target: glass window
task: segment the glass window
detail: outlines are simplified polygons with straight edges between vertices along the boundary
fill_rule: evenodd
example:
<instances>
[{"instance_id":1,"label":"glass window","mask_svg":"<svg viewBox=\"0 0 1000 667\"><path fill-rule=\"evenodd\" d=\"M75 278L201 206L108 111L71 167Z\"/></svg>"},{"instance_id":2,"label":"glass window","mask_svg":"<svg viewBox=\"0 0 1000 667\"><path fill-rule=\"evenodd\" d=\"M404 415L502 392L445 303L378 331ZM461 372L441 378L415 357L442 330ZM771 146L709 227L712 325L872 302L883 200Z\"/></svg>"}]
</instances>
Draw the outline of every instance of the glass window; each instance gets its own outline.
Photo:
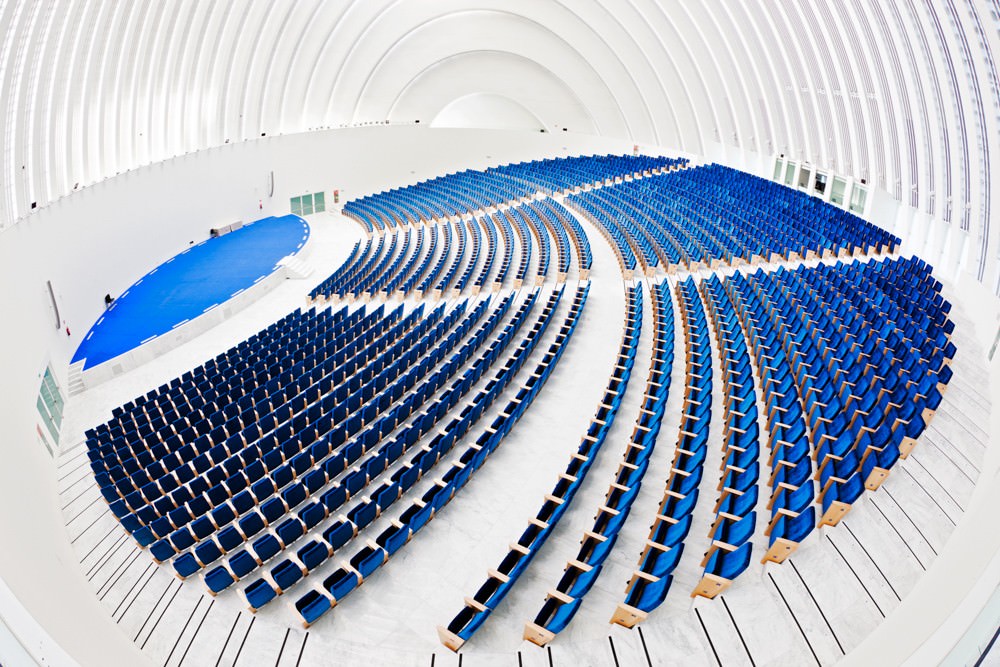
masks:
<instances>
[{"instance_id":1,"label":"glass window","mask_svg":"<svg viewBox=\"0 0 1000 667\"><path fill-rule=\"evenodd\" d=\"M844 204L846 188L846 180L836 176L833 181L831 192L831 202L839 206L843 206Z\"/></svg>"},{"instance_id":2,"label":"glass window","mask_svg":"<svg viewBox=\"0 0 1000 667\"><path fill-rule=\"evenodd\" d=\"M806 167L802 167L799 175L798 184L799 188L807 189L809 186L811 173L812 173L810 169Z\"/></svg>"},{"instance_id":3,"label":"glass window","mask_svg":"<svg viewBox=\"0 0 1000 667\"><path fill-rule=\"evenodd\" d=\"M793 183L796 165L791 162L786 163L785 184L791 186Z\"/></svg>"},{"instance_id":4,"label":"glass window","mask_svg":"<svg viewBox=\"0 0 1000 667\"><path fill-rule=\"evenodd\" d=\"M867 197L867 192L866 188L858 184L855 184L852 191L850 210L852 212L859 215L864 213Z\"/></svg>"},{"instance_id":5,"label":"glass window","mask_svg":"<svg viewBox=\"0 0 1000 667\"><path fill-rule=\"evenodd\" d=\"M36 403L36 408L42 421L54 442L58 444L65 403L50 367L46 367Z\"/></svg>"},{"instance_id":6,"label":"glass window","mask_svg":"<svg viewBox=\"0 0 1000 667\"><path fill-rule=\"evenodd\" d=\"M780 182L782 173L783 161L781 158L776 158L774 171L773 180Z\"/></svg>"},{"instance_id":7,"label":"glass window","mask_svg":"<svg viewBox=\"0 0 1000 667\"><path fill-rule=\"evenodd\" d=\"M292 197L290 206L292 214L297 215L301 215L302 210L301 201L302 197Z\"/></svg>"},{"instance_id":8,"label":"glass window","mask_svg":"<svg viewBox=\"0 0 1000 667\"><path fill-rule=\"evenodd\" d=\"M325 211L325 193L321 192L317 192L319 193L314 193L313 198L314 212L318 213Z\"/></svg>"},{"instance_id":9,"label":"glass window","mask_svg":"<svg viewBox=\"0 0 1000 667\"><path fill-rule=\"evenodd\" d=\"M313 195L308 194L301 197L302 203L302 215L310 215L314 212L313 205Z\"/></svg>"}]
</instances>

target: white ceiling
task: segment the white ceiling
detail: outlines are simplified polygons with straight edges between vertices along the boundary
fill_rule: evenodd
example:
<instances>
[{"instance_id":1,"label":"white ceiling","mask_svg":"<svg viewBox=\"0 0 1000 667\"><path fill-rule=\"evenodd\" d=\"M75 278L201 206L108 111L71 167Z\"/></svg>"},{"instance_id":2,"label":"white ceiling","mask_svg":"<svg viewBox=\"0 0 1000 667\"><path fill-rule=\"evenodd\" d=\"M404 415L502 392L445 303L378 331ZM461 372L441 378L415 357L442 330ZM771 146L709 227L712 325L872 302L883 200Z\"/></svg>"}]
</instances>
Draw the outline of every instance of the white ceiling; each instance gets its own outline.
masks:
<instances>
[{"instance_id":1,"label":"white ceiling","mask_svg":"<svg viewBox=\"0 0 1000 667\"><path fill-rule=\"evenodd\" d=\"M766 154L779 153L870 182L923 212L970 231L975 251L969 259L973 273L997 291L997 247L989 224L1000 181L991 176L991 156L1000 154L1000 96L993 52L1000 52L1000 0L509 0L160 0L156 2L79 0L0 0L0 227L10 224L63 195L132 168L224 143L353 123L431 121L458 99L504 99L553 129L599 134L705 154L717 143Z\"/></svg>"}]
</instances>

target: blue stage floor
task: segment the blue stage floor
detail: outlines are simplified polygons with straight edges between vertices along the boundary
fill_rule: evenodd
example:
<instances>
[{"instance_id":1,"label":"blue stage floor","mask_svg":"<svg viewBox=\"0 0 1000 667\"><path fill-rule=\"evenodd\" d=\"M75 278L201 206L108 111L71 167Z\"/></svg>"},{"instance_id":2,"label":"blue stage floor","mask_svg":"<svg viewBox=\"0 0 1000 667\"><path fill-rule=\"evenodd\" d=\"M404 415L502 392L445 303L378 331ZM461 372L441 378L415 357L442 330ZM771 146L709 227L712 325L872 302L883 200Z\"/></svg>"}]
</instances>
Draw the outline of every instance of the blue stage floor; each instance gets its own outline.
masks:
<instances>
[{"instance_id":1,"label":"blue stage floor","mask_svg":"<svg viewBox=\"0 0 1000 667\"><path fill-rule=\"evenodd\" d=\"M223 236L209 239L184 251L151 271L125 291L93 326L74 355L73 363L86 359L85 370L127 352L202 314L248 288L274 271L280 259L301 249L310 235L308 224L296 215L261 219Z\"/></svg>"}]
</instances>

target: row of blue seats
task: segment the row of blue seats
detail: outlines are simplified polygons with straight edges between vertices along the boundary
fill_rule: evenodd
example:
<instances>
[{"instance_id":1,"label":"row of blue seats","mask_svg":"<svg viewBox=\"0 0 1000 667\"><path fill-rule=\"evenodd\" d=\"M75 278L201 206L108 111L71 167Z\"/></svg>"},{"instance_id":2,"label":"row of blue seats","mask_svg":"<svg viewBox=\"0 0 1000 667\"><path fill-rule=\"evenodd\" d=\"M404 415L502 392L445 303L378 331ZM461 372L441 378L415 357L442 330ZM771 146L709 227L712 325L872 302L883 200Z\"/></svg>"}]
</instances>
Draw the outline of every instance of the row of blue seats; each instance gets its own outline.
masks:
<instances>
[{"instance_id":1,"label":"row of blue seats","mask_svg":"<svg viewBox=\"0 0 1000 667\"><path fill-rule=\"evenodd\" d=\"M701 265L770 260L775 254L787 259L808 256L812 253L836 255L850 252L889 251L898 244L898 239L845 211L824 204L804 194L744 173L716 165L631 181L572 196L566 200L601 226L618 250L624 270L634 270L636 260L640 269L647 272L661 265L680 265L692 270ZM725 194L734 191L744 193L744 197L735 199ZM767 196L749 196L766 191Z\"/></svg>"},{"instance_id":2,"label":"row of blue seats","mask_svg":"<svg viewBox=\"0 0 1000 667\"><path fill-rule=\"evenodd\" d=\"M344 204L344 214L357 220L370 232L423 221L438 220L516 202L543 190L550 194L597 183L609 183L641 174L645 175L686 165L686 159L644 156L606 155L558 158L495 167L482 171L467 170L360 198Z\"/></svg>"},{"instance_id":3,"label":"row of blue seats","mask_svg":"<svg viewBox=\"0 0 1000 667\"><path fill-rule=\"evenodd\" d=\"M545 645L568 625L598 578L637 496L659 433L670 384L670 375L673 362L673 312L668 290L662 285L654 285L651 290L654 331L653 354L641 410L613 481L597 514L592 528L585 533L576 557L568 562L556 587L550 590L534 620L525 625L524 638L538 645ZM628 317L641 318L641 310L637 312Z\"/></svg>"},{"instance_id":4,"label":"row of blue seats","mask_svg":"<svg viewBox=\"0 0 1000 667\"><path fill-rule=\"evenodd\" d=\"M680 320L685 342L685 385L678 439L661 502L636 568L626 587L625 599L615 610L610 622L629 627L633 626L664 601L673 581L673 574L684 551L684 541L689 533L694 509L697 503L707 450L712 402L712 360L708 324L694 279L690 277L676 285L676 298L681 314Z\"/></svg>"},{"instance_id":5,"label":"row of blue seats","mask_svg":"<svg viewBox=\"0 0 1000 667\"><path fill-rule=\"evenodd\" d=\"M496 569L490 571L487 579L472 598L467 598L464 607L447 626L438 628L439 637L445 646L456 652L478 630L515 584L568 508L590 469L610 430L626 392L637 350L641 328L642 291L640 285L626 289L626 308L625 329L620 347L609 382L597 411L575 454L532 521L516 542L510 544L509 550Z\"/></svg>"},{"instance_id":6,"label":"row of blue seats","mask_svg":"<svg viewBox=\"0 0 1000 667\"><path fill-rule=\"evenodd\" d=\"M538 217L531 203L507 209L512 214L516 224L521 228L522 238L530 239L531 245L538 244L538 255L536 277L536 284L541 284L547 276L551 253L551 246L548 233Z\"/></svg>"},{"instance_id":7,"label":"row of blue seats","mask_svg":"<svg viewBox=\"0 0 1000 667\"><path fill-rule=\"evenodd\" d=\"M688 161L683 158L669 158L660 156L596 155L576 158L554 158L507 165L486 170L499 172L510 179L533 183L546 194L556 194L588 185L602 184L659 172L686 165Z\"/></svg>"},{"instance_id":8,"label":"row of blue seats","mask_svg":"<svg viewBox=\"0 0 1000 667\"><path fill-rule=\"evenodd\" d=\"M231 450L245 445L248 438L256 437L248 430L268 414L274 423L290 420L293 407L299 410L322 393L329 392L359 365L378 352L377 341L386 343L419 320L422 309L399 322L400 308L381 320L375 319L385 309L380 306L367 318L358 320L331 345L332 353L319 355L319 363L292 367L221 408L212 401L191 412L178 413L161 429L144 438L136 432L102 445L98 433L87 440L92 467L104 496L110 504L124 499L129 507L149 503L187 481L169 477L172 469L181 466L176 457L191 460L212 450ZM223 387L230 397L239 396L238 389ZM299 380L311 380L304 392L298 385Z\"/></svg>"},{"instance_id":9,"label":"row of blue seats","mask_svg":"<svg viewBox=\"0 0 1000 667\"><path fill-rule=\"evenodd\" d=\"M769 506L771 514L768 524L769 546L765 559L780 562L787 558L812 531L816 523L815 511L812 505L815 498L810 436L803 411L804 401L792 370L780 333L783 322L762 303L744 276L738 273L724 281L725 290L741 323L756 361L763 402L766 407L770 474L768 484L771 491Z\"/></svg>"},{"instance_id":10,"label":"row of blue seats","mask_svg":"<svg viewBox=\"0 0 1000 667\"><path fill-rule=\"evenodd\" d=\"M311 445L322 440L336 448L378 414L380 404L371 400L376 392L401 375L395 386L420 376L428 362L420 359L432 344L441 338L452 345L456 337L455 331L446 337L466 308L463 302L441 319L442 307L401 336L393 336L395 343L355 373L338 382L329 384L330 392L317 395L312 403L303 400L301 412L291 413L295 400L281 405L276 414L252 425L253 437L231 449L222 443L188 461L177 457L173 474L184 477L184 484L161 498L172 501L160 509L156 501L142 506L132 514L112 502L111 509L142 546L167 536L178 551L190 546L234 518L227 509L219 509L231 499L241 495L237 514L277 493L294 478L309 471L314 450ZM173 508L173 499L184 500ZM178 499L181 488L187 491ZM144 519L154 517L148 524Z\"/></svg>"},{"instance_id":11,"label":"row of blue seats","mask_svg":"<svg viewBox=\"0 0 1000 667\"><path fill-rule=\"evenodd\" d=\"M454 497L502 440L534 399L560 358L566 342L573 333L590 287L581 285L559 334L532 374L502 412L484 432L421 497L410 505L391 526L383 531L377 540L362 548L324 580L321 587L311 589L296 601L295 606L307 627L313 623L369 577L403 546ZM472 406L489 406L514 378L539 342L551 320L562 294L562 288L552 294L539 318L513 355L473 400ZM469 427L455 433L461 424L453 423L444 431L457 437L442 436L431 443L430 448L439 458L447 454Z\"/></svg>"},{"instance_id":12,"label":"row of blue seats","mask_svg":"<svg viewBox=\"0 0 1000 667\"><path fill-rule=\"evenodd\" d=\"M704 575L692 594L711 598L722 592L749 564L751 548L749 541L753 534L756 522L755 508L758 498L759 460L760 451L757 400L748 347L733 305L717 275L701 282L701 292L707 304L721 359L721 375L724 400L723 440L720 491L715 507L716 517L709 535L711 542L703 563Z\"/></svg>"},{"instance_id":13,"label":"row of blue seats","mask_svg":"<svg viewBox=\"0 0 1000 667\"><path fill-rule=\"evenodd\" d=\"M468 405L446 434L439 430L428 445L420 445L420 438L434 430L445 414L455 406L496 362L521 328L535 301L533 293L522 305L513 319L472 365L465 365L486 341L485 337L495 325L483 329L450 358L441 373L444 378L454 378L462 367L467 369L445 390L440 392L428 408L409 424L398 429L398 422L391 424L396 431L380 432L379 441L387 441L376 454L361 462L361 468L367 472L369 486L383 479L376 490L363 497L329 526L316 526L317 538L309 541L294 556L288 556L269 569L266 576L254 580L243 591L251 610L258 609L286 591L308 573L314 570L388 509L408 490L429 472L438 461L443 449L449 448L481 415L488 403ZM335 485L320 496L329 517L348 500L354 500L366 486L362 485L347 495ZM211 571L205 578L211 591L219 587ZM305 536L310 527L304 526L294 534L296 540ZM232 583L226 571L216 575L222 583ZM413 454L408 462L402 460L406 453ZM395 466L395 471L390 476L388 471Z\"/></svg>"},{"instance_id":14,"label":"row of blue seats","mask_svg":"<svg viewBox=\"0 0 1000 667\"><path fill-rule=\"evenodd\" d=\"M341 311L316 313L312 310L306 313L296 310L275 324L166 384L113 410L112 419L88 431L87 439L95 439L101 444L106 444L128 433L139 431L145 436L153 422L168 419L165 415L181 409L195 411L219 397L218 389L235 390L239 387L232 380L242 380L248 369L256 378L258 363L266 360L266 364L261 366L269 377L276 363L283 370L289 365L288 360L294 353L314 347L322 347L356 323L363 313L348 315L346 310Z\"/></svg>"}]
</instances>

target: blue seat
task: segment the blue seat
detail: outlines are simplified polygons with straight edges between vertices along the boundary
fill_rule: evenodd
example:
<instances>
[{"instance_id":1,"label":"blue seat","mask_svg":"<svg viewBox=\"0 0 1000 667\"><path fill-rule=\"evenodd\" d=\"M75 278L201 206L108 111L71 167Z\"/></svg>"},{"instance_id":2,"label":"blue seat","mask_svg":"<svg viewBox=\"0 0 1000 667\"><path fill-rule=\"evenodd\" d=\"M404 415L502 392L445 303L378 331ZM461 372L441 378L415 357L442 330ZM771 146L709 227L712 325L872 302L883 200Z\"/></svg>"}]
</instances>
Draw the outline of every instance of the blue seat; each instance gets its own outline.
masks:
<instances>
[{"instance_id":1,"label":"blue seat","mask_svg":"<svg viewBox=\"0 0 1000 667\"><path fill-rule=\"evenodd\" d=\"M252 543L252 547L257 556L258 561L262 563L266 562L279 553L281 549L281 545L277 539L272 535L268 533L259 538Z\"/></svg>"},{"instance_id":2,"label":"blue seat","mask_svg":"<svg viewBox=\"0 0 1000 667\"><path fill-rule=\"evenodd\" d=\"M227 588L236 581L228 569L221 565L214 568L205 574L204 580L206 585L212 594L216 594Z\"/></svg>"},{"instance_id":3,"label":"blue seat","mask_svg":"<svg viewBox=\"0 0 1000 667\"><path fill-rule=\"evenodd\" d=\"M335 601L339 601L357 587L360 582L357 572L347 570L343 568L339 568L323 581L323 587L328 590Z\"/></svg>"},{"instance_id":4,"label":"blue seat","mask_svg":"<svg viewBox=\"0 0 1000 667\"><path fill-rule=\"evenodd\" d=\"M242 578L255 569L258 565L257 560L246 551L240 551L233 555L229 560L229 566L236 578Z\"/></svg>"},{"instance_id":5,"label":"blue seat","mask_svg":"<svg viewBox=\"0 0 1000 667\"><path fill-rule=\"evenodd\" d=\"M278 593L281 594L303 578L303 571L301 567L289 559L285 559L270 569L272 579L278 588Z\"/></svg>"},{"instance_id":6,"label":"blue seat","mask_svg":"<svg viewBox=\"0 0 1000 667\"><path fill-rule=\"evenodd\" d=\"M261 608L275 598L277 593L269 583L263 579L257 579L248 586L243 592L249 606L255 611Z\"/></svg>"},{"instance_id":7,"label":"blue seat","mask_svg":"<svg viewBox=\"0 0 1000 667\"><path fill-rule=\"evenodd\" d=\"M303 619L304 623L307 627L316 621L332 607L331 599L316 590L310 590L295 602L295 607Z\"/></svg>"}]
</instances>

